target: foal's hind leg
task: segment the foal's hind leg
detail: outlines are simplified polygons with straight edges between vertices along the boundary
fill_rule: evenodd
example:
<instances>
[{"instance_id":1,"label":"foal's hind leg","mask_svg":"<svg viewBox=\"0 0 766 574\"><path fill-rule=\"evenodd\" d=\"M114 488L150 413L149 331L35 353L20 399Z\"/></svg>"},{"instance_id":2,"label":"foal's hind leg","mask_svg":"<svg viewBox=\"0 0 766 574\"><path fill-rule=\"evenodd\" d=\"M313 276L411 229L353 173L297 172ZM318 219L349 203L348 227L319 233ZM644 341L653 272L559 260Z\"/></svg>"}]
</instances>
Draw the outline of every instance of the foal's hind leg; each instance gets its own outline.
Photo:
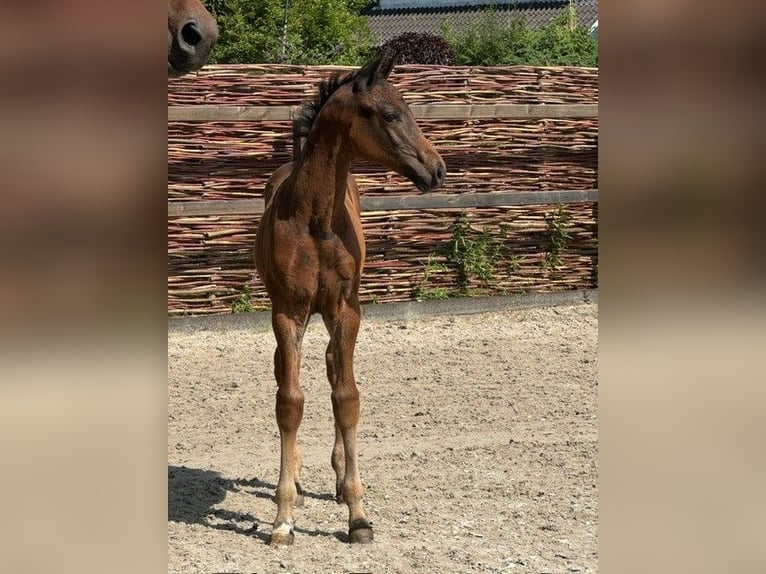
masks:
<instances>
[{"instance_id":1,"label":"foal's hind leg","mask_svg":"<svg viewBox=\"0 0 766 574\"><path fill-rule=\"evenodd\" d=\"M272 317L273 328L277 343L277 350L275 354L275 373L278 387L276 395L276 417L281 439L281 451L280 474L276 490L277 514L273 527L270 544L291 544L294 540L294 529L293 508L299 501L300 488L298 483L301 461L297 443L297 432L303 415L304 395L299 385L300 351L305 322L299 323L293 317L274 309Z\"/></svg>"},{"instance_id":2,"label":"foal's hind leg","mask_svg":"<svg viewBox=\"0 0 766 574\"><path fill-rule=\"evenodd\" d=\"M331 456L331 463L336 475L336 501L339 505L344 502L342 490L345 474L345 457L343 440L340 427L336 419L335 426L335 440ZM336 387L334 359L333 349L334 345L332 336L326 351L327 376L332 389ZM332 333L334 326L327 324L328 331Z\"/></svg>"},{"instance_id":3,"label":"foal's hind leg","mask_svg":"<svg viewBox=\"0 0 766 574\"><path fill-rule=\"evenodd\" d=\"M333 456L333 465L338 473L343 472L343 477L338 479L339 494L349 507L349 540L353 543L364 543L373 541L373 531L364 511L362 503L363 490L358 466L357 445L357 433L360 411L359 392L354 378L353 363L353 355L359 327L361 310L358 302L355 297L353 301L341 301L335 316L324 319L330 333L331 341L332 369L328 369L332 391L331 395L336 427L336 441ZM343 457L335 453L342 443ZM341 469L341 459L345 463Z\"/></svg>"}]
</instances>

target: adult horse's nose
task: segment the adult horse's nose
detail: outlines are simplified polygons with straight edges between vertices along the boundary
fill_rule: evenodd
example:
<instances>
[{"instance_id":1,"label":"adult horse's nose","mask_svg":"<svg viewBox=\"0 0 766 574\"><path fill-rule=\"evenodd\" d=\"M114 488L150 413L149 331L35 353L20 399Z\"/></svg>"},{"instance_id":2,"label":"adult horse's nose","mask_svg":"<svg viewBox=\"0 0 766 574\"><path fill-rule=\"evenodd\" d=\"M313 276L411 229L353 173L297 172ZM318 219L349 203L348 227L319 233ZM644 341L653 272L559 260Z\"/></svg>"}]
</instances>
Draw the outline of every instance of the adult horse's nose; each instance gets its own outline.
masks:
<instances>
[{"instance_id":1,"label":"adult horse's nose","mask_svg":"<svg viewBox=\"0 0 766 574\"><path fill-rule=\"evenodd\" d=\"M196 20L190 20L180 27L178 34L178 45L188 56L206 59L217 40L218 36L218 28L213 20L209 24L205 22L201 23Z\"/></svg>"},{"instance_id":2,"label":"adult horse's nose","mask_svg":"<svg viewBox=\"0 0 766 574\"><path fill-rule=\"evenodd\" d=\"M440 158L435 169L432 174L432 189L435 189L439 187L443 184L446 174L446 166L443 160Z\"/></svg>"},{"instance_id":3,"label":"adult horse's nose","mask_svg":"<svg viewBox=\"0 0 766 574\"><path fill-rule=\"evenodd\" d=\"M185 49L190 48L193 50L203 39L203 34L196 21L189 21L181 27L179 37L179 44Z\"/></svg>"}]
</instances>

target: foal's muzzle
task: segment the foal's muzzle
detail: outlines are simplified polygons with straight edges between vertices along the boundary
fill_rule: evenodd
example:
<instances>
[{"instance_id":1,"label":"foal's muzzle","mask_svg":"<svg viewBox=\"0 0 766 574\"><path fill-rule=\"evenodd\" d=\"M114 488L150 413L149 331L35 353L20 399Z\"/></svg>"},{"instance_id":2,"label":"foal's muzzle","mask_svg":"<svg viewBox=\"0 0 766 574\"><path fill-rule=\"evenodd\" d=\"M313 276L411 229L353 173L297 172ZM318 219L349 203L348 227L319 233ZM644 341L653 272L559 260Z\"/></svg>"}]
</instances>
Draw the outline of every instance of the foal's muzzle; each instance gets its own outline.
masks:
<instances>
[{"instance_id":1,"label":"foal's muzzle","mask_svg":"<svg viewBox=\"0 0 766 574\"><path fill-rule=\"evenodd\" d=\"M414 171L416 172L410 178L415 184L421 192L428 192L439 188L443 183L446 176L446 164L437 152L434 156L425 157L419 154L418 159L420 164Z\"/></svg>"},{"instance_id":2,"label":"foal's muzzle","mask_svg":"<svg viewBox=\"0 0 766 574\"><path fill-rule=\"evenodd\" d=\"M439 187L443 184L446 174L446 166L444 162L440 157L438 162L435 168L432 173L431 189L435 189Z\"/></svg>"}]
</instances>

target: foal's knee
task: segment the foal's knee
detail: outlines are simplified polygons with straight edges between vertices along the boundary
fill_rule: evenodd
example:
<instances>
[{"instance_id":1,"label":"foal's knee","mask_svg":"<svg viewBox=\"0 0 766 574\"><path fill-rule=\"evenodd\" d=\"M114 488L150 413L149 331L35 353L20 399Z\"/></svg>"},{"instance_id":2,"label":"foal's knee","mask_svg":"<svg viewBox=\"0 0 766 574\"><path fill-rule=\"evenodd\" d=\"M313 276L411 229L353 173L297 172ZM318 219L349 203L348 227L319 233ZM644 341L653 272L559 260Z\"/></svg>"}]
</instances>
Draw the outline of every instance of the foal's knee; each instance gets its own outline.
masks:
<instances>
[{"instance_id":1,"label":"foal's knee","mask_svg":"<svg viewBox=\"0 0 766 574\"><path fill-rule=\"evenodd\" d=\"M304 404L304 395L300 388L286 387L281 387L277 389L276 400L276 412L278 425L281 430L286 431L296 431L300 423L302 417Z\"/></svg>"},{"instance_id":2,"label":"foal's knee","mask_svg":"<svg viewBox=\"0 0 766 574\"><path fill-rule=\"evenodd\" d=\"M332 391L331 396L334 409L339 409L352 408L359 405L359 392L355 385L354 386L344 385L339 385Z\"/></svg>"},{"instance_id":3,"label":"foal's knee","mask_svg":"<svg viewBox=\"0 0 766 574\"><path fill-rule=\"evenodd\" d=\"M359 394L356 388L346 388L334 390L332 394L332 400L334 415L340 431L344 434L347 430L356 428L359 420L360 410L360 405Z\"/></svg>"}]
</instances>

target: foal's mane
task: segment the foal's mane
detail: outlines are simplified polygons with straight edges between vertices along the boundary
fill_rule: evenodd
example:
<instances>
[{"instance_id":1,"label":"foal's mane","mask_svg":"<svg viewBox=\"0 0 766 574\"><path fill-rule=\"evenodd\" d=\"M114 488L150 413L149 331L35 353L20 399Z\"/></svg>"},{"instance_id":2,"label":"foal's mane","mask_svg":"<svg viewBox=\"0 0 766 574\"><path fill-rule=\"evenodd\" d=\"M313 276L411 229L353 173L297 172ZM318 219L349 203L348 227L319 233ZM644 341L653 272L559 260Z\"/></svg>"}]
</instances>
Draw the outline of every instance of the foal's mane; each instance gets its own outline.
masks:
<instances>
[{"instance_id":1,"label":"foal's mane","mask_svg":"<svg viewBox=\"0 0 766 574\"><path fill-rule=\"evenodd\" d=\"M348 73L337 73L327 79L321 81L318 86L318 95L311 101L304 103L299 112L297 120L304 132L308 133L322 108L332 95L342 86L352 81L356 78L356 72Z\"/></svg>"},{"instance_id":2,"label":"foal's mane","mask_svg":"<svg viewBox=\"0 0 766 574\"><path fill-rule=\"evenodd\" d=\"M333 94L341 87L349 83L359 81L360 86L355 85L354 90L369 88L377 81L388 77L398 56L398 52L385 47L375 58L356 71L344 73L337 73L319 83L317 95L313 100L305 103L301 108L296 119L296 123L304 135L308 134L321 110Z\"/></svg>"}]
</instances>

